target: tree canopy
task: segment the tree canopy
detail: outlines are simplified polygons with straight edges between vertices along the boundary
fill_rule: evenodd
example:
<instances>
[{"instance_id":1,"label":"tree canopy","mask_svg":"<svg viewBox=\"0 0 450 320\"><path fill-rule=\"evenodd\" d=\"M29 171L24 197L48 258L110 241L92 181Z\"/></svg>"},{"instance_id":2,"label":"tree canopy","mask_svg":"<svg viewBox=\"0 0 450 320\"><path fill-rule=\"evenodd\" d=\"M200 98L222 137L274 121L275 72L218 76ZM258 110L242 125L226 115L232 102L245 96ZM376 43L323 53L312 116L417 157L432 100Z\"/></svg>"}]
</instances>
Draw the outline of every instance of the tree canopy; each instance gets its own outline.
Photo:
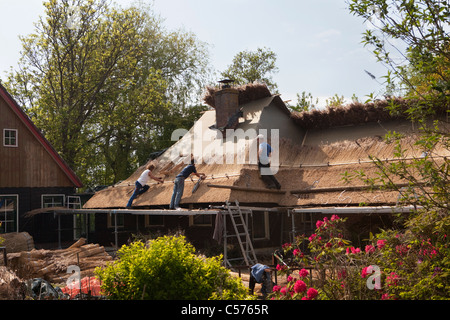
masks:
<instances>
[{"instance_id":1,"label":"tree canopy","mask_svg":"<svg viewBox=\"0 0 450 320\"><path fill-rule=\"evenodd\" d=\"M350 12L365 19L368 27L363 36L363 44L370 47L378 60L389 68L389 72L385 79L388 86L396 85L400 94L434 103L438 100L446 104L450 95L450 41L448 24L450 17L450 4L448 0L439 1L429 0L405 0L401 1L391 0L348 0ZM423 112L416 112L417 119L423 118Z\"/></svg>"},{"instance_id":2,"label":"tree canopy","mask_svg":"<svg viewBox=\"0 0 450 320\"><path fill-rule=\"evenodd\" d=\"M254 51L242 51L235 55L230 66L226 70L221 73L222 77L232 79L238 84L242 85L255 82L255 81L264 82L271 91L275 93L277 86L275 82L273 82L271 75L279 71L276 65L276 55L272 50L265 48L258 48Z\"/></svg>"},{"instance_id":3,"label":"tree canopy","mask_svg":"<svg viewBox=\"0 0 450 320\"><path fill-rule=\"evenodd\" d=\"M196 102L195 94L201 91L209 73L207 45L188 32L166 30L160 17L154 14L150 6L141 5L124 8L111 5L107 0L49 0L44 3L46 13L35 25L34 33L21 38L23 48L18 69L10 72L6 86L61 155L87 185L110 184L126 178L141 164L147 161L150 153L168 147L171 143L167 130L176 125L190 125L203 107L188 108Z\"/></svg>"}]
</instances>

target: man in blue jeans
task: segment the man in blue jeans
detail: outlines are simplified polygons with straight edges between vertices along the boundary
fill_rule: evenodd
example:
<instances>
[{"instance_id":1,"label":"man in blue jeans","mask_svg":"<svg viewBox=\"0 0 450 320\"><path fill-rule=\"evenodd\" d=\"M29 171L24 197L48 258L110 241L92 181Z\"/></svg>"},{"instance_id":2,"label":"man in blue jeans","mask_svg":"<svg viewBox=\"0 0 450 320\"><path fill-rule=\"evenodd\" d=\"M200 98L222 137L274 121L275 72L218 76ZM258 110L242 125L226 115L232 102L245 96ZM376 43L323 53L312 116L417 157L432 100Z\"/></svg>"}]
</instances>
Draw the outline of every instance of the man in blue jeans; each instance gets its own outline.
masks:
<instances>
[{"instance_id":1,"label":"man in blue jeans","mask_svg":"<svg viewBox=\"0 0 450 320\"><path fill-rule=\"evenodd\" d=\"M186 178L193 174L200 178L204 179L207 176L203 173L197 173L195 165L194 159L195 158L191 157L191 164L187 165L183 169L176 177L174 183L174 187L169 209L182 210L179 206L184 190L184 182Z\"/></svg>"},{"instance_id":2,"label":"man in blue jeans","mask_svg":"<svg viewBox=\"0 0 450 320\"><path fill-rule=\"evenodd\" d=\"M149 164L135 183L135 187L134 191L127 204L126 208L131 208L133 202L136 197L142 194L148 190L149 188L148 184L150 180L151 179L152 179L158 182L163 183L164 182L162 178L154 176L152 172L155 168L154 164Z\"/></svg>"}]
</instances>

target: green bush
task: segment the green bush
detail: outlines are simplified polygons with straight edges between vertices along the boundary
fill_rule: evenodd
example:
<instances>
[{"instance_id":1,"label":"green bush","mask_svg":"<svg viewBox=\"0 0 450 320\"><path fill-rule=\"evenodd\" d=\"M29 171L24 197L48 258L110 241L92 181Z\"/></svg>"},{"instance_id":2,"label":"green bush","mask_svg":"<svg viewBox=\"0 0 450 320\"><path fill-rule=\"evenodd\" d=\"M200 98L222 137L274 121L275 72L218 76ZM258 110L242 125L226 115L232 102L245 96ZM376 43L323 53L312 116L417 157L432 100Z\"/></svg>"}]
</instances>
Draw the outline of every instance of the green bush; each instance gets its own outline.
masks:
<instances>
[{"instance_id":1,"label":"green bush","mask_svg":"<svg viewBox=\"0 0 450 320\"><path fill-rule=\"evenodd\" d=\"M365 247L358 248L353 247L349 241L342 238L342 227L346 220L334 215L329 219L317 220L315 233L308 238L301 236L296 238L296 242L283 245L285 252L293 250L293 257L300 264L314 267L315 280L307 284L316 288L319 294L317 299L350 300L388 299L427 300L450 299L450 248L448 238L450 222L448 211L440 210L418 210L410 214L403 230L383 230L371 238ZM288 294L293 288L294 280L281 294L275 293L274 298L279 299L291 298ZM309 254L302 253L300 249L305 240L308 244ZM292 298L304 298L304 296L293 294ZM291 278L295 280L296 274L291 273Z\"/></svg>"},{"instance_id":2,"label":"green bush","mask_svg":"<svg viewBox=\"0 0 450 320\"><path fill-rule=\"evenodd\" d=\"M180 300L233 299L239 300L252 298L248 294L248 290L238 278L232 277L227 269L221 265L221 257L206 258L195 254L195 248L185 240L185 236L165 236L144 243L138 241L122 247L118 252L118 260L103 269L99 268L95 271L102 282L102 288L104 292L110 299L127 300L145 299L158 300Z\"/></svg>"}]
</instances>

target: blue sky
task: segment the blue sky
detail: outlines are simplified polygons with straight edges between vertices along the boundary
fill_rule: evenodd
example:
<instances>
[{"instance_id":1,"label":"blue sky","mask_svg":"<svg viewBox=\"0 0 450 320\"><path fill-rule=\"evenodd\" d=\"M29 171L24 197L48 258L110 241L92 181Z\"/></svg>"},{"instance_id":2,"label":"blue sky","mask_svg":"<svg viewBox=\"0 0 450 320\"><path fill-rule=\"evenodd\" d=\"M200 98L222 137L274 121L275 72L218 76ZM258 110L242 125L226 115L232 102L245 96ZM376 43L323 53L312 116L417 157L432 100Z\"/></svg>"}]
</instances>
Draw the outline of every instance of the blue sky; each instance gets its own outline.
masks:
<instances>
[{"instance_id":1,"label":"blue sky","mask_svg":"<svg viewBox=\"0 0 450 320\"><path fill-rule=\"evenodd\" d=\"M296 93L310 92L314 98L319 98L319 105L323 105L326 99L336 94L346 97L348 102L353 93L362 100L370 93L380 93L382 86L368 76L364 70L368 70L382 82L381 78L387 72L384 66L376 62L370 51L361 44L361 38L366 26L362 19L350 14L345 0L281 0L275 1L257 0L152 0L155 12L165 19L164 25L170 30L181 29L193 32L200 40L209 44L210 60L213 67L218 73L226 68L238 52L245 50L254 50L260 47L267 47L276 53L279 72L273 76L283 100L296 100ZM45 13L41 0L0 0L0 10L2 14L0 21L0 40L2 44L0 52L0 77L5 79L5 73L11 66L15 68L20 55L21 45L18 37L34 32L34 22ZM115 0L117 4L125 6L132 0Z\"/></svg>"}]
</instances>

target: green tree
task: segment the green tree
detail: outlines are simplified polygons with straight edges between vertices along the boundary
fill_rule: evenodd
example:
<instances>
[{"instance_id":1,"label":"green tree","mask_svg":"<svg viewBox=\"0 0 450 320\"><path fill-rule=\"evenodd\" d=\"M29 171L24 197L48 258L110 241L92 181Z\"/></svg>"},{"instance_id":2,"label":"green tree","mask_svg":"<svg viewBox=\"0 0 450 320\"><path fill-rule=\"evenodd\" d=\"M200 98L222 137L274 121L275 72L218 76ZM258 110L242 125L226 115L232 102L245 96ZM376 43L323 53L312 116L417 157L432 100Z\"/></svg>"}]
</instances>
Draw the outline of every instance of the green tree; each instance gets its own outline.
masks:
<instances>
[{"instance_id":1,"label":"green tree","mask_svg":"<svg viewBox=\"0 0 450 320\"><path fill-rule=\"evenodd\" d=\"M402 87L408 103L406 108L391 102L390 111L397 114L402 114L418 124L419 134L413 146L421 156L408 158L401 141L402 135L394 132L387 134L386 140L396 145L394 156L397 160L389 163L372 156L374 164L378 169L375 177L368 177L361 171L354 176L371 185L381 185L399 192L401 204L411 205L418 208L408 216L399 216L407 231L400 234L395 231L387 231L380 234L378 239L386 239L389 244L382 256L376 263L383 264L390 273L389 279L396 284L390 287L389 295L396 298L408 298L430 299L448 298L449 250L448 232L450 231L450 218L449 211L450 195L448 191L450 166L448 159L443 155L448 154L450 143L450 134L448 129L446 116L450 110L450 39L448 29L448 21L450 14L450 6L448 1L419 0L415 1L371 0L351 0L349 8L351 12L373 23L372 27L364 33L363 42L371 47L378 60L391 68L386 78L388 87L396 80ZM392 49L401 54L403 60L400 64L391 54ZM407 186L400 189L394 181L406 182ZM392 40L396 40L396 47L391 46ZM405 49L399 50L402 45Z\"/></svg>"},{"instance_id":2,"label":"green tree","mask_svg":"<svg viewBox=\"0 0 450 320\"><path fill-rule=\"evenodd\" d=\"M306 93L304 90L301 95L297 93L297 102L295 106L289 106L291 110L299 112L305 111L309 111L315 108L319 101L319 99L314 100L312 95L310 92Z\"/></svg>"},{"instance_id":3,"label":"green tree","mask_svg":"<svg viewBox=\"0 0 450 320\"><path fill-rule=\"evenodd\" d=\"M252 83L256 81L264 82L271 91L275 92L277 89L277 85L273 81L271 75L278 72L278 68L276 66L276 55L272 50L265 48L259 48L254 51L241 51L234 57L232 63L226 70L221 73L222 77L234 80L238 84L243 84Z\"/></svg>"},{"instance_id":4,"label":"green tree","mask_svg":"<svg viewBox=\"0 0 450 320\"><path fill-rule=\"evenodd\" d=\"M113 183L125 178L140 164L148 159L139 157L154 151L153 143L170 120L171 112L179 114L188 103L192 103L192 97L205 78L208 63L206 45L202 43L192 34L179 31L169 32L163 27L162 20L153 13L150 7L142 5L127 8L113 7L105 0L51 0L44 3L46 15L37 22L35 33L22 38L23 49L18 71L11 71L6 85L15 98L25 107L26 111L56 149L87 185Z\"/></svg>"},{"instance_id":5,"label":"green tree","mask_svg":"<svg viewBox=\"0 0 450 320\"><path fill-rule=\"evenodd\" d=\"M450 43L448 25L448 20L450 16L450 6L448 1L420 0L410 1L382 0L348 0L350 12L365 19L369 28L363 33L363 44L371 48L379 62L383 63L390 71L386 77L386 82L389 87L396 83L404 93L411 97L419 98L423 101L436 102L437 98L441 102L448 103L450 91L450 71L449 67L450 57ZM425 108L416 108L415 112L410 115L416 119L420 119L432 110Z\"/></svg>"}]
</instances>

